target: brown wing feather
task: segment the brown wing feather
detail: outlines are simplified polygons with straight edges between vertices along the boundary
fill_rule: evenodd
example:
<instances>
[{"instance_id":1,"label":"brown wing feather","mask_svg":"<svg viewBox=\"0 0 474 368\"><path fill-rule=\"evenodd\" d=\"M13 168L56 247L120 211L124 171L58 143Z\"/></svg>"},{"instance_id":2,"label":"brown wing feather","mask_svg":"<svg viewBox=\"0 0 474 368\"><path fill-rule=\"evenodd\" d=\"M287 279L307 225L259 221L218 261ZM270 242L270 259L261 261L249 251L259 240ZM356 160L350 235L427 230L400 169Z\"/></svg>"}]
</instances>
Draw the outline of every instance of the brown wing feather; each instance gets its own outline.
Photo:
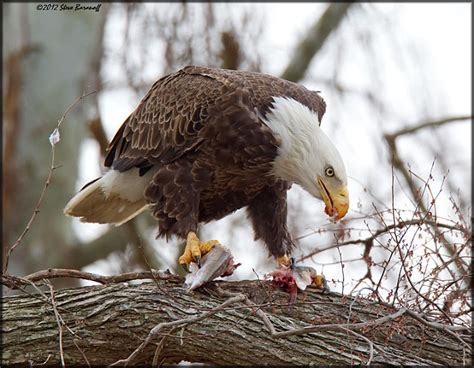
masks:
<instances>
[{"instance_id":1,"label":"brown wing feather","mask_svg":"<svg viewBox=\"0 0 474 368\"><path fill-rule=\"evenodd\" d=\"M249 91L250 104L259 110L260 113L265 114L271 106L273 97L283 96L290 97L305 105L313 111L317 113L320 121L326 110L326 103L318 92L309 90L298 84L269 75L255 72L241 71L200 67L187 67L182 70L188 74L205 76L215 79L227 86L230 91L236 88L244 88Z\"/></svg>"},{"instance_id":2,"label":"brown wing feather","mask_svg":"<svg viewBox=\"0 0 474 368\"><path fill-rule=\"evenodd\" d=\"M218 104L230 93L241 90L245 101L251 109L256 109L263 115L269 110L274 96L285 96L293 98L304 104L317 113L321 119L325 111L325 102L318 94L294 83L264 74L240 71L225 70L191 66L162 78L155 83L136 109L126 120L116 134L109 146L104 165L124 172L133 167L145 168L155 164L165 164L175 161L187 152L194 150L203 142L203 128L210 129L208 122L209 110Z\"/></svg>"},{"instance_id":3,"label":"brown wing feather","mask_svg":"<svg viewBox=\"0 0 474 368\"><path fill-rule=\"evenodd\" d=\"M133 113L126 120L113 139L108 149L105 165L124 172L134 166L142 166L167 163L174 161L190 150L194 149L203 141L198 135L203 126L206 108L216 96L214 91L216 86L211 86L208 81L203 78L198 79L181 71L179 71L156 82ZM221 85L215 81L215 84Z\"/></svg>"}]
</instances>

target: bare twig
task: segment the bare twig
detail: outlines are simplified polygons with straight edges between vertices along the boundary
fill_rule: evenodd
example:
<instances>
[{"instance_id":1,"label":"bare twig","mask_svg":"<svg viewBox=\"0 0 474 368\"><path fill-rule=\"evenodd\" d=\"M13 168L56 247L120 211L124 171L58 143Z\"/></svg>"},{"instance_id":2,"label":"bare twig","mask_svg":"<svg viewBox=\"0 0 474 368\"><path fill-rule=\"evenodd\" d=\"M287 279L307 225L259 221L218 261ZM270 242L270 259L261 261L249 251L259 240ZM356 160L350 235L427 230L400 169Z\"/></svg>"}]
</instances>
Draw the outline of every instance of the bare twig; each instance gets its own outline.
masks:
<instances>
[{"instance_id":1,"label":"bare twig","mask_svg":"<svg viewBox=\"0 0 474 368\"><path fill-rule=\"evenodd\" d=\"M220 305L210 311L204 313L196 317L193 317L176 320L171 322L161 323L155 326L149 333L146 339L129 355L127 359L118 360L110 366L117 366L121 365L126 366L132 363L135 359L156 336L162 329L172 327L170 328L174 328L191 325L211 316L220 311L224 308L235 303L244 301L247 297L244 295L239 295L230 298Z\"/></svg>"},{"instance_id":2,"label":"bare twig","mask_svg":"<svg viewBox=\"0 0 474 368\"><path fill-rule=\"evenodd\" d=\"M304 327L281 332L277 332L272 336L278 338L295 335L299 335L323 330L339 328L343 327L349 329L361 329L369 327L373 327L379 325L387 323L400 317L406 313L407 309L403 308L392 314L373 320L365 322L357 323L339 324L341 323L329 324L324 324Z\"/></svg>"},{"instance_id":3,"label":"bare twig","mask_svg":"<svg viewBox=\"0 0 474 368\"><path fill-rule=\"evenodd\" d=\"M472 119L472 116L461 116L457 117L451 117L434 121L423 122L414 126L402 129L394 133L384 135L387 144L390 152L392 165L402 174L416 202L417 207L424 213L424 217L428 217L429 211L419 198L418 190L413 178L413 173L406 168L398 152L396 141L398 137L416 132L422 129L430 127L438 127L448 123L464 120ZM440 239L452 258L456 258L456 253L453 247L442 235L437 228L433 226L433 230L437 238ZM455 263L459 271L464 275L468 273L467 269L457 262ZM425 182L425 189L427 186L427 182Z\"/></svg>"},{"instance_id":4,"label":"bare twig","mask_svg":"<svg viewBox=\"0 0 474 368\"><path fill-rule=\"evenodd\" d=\"M52 354L48 354L48 355L45 361L41 363L37 364L33 364L35 363L31 360L28 361L28 362L30 365L30 367L37 366L42 366L47 364L50 359L53 355Z\"/></svg>"},{"instance_id":5,"label":"bare twig","mask_svg":"<svg viewBox=\"0 0 474 368\"><path fill-rule=\"evenodd\" d=\"M342 256L339 245L336 248L338 252L339 256L339 262L341 267L342 281L342 289L341 293L344 294L345 281L344 264L342 260Z\"/></svg>"},{"instance_id":6,"label":"bare twig","mask_svg":"<svg viewBox=\"0 0 474 368\"><path fill-rule=\"evenodd\" d=\"M74 339L72 340L74 345L75 345L78 350L82 355L88 367L91 367L90 363L86 355L83 350L82 350L78 344L76 339Z\"/></svg>"},{"instance_id":7,"label":"bare twig","mask_svg":"<svg viewBox=\"0 0 474 368\"><path fill-rule=\"evenodd\" d=\"M8 269L9 259L12 253L21 243L24 237L30 229L36 217L40 210L44 196L51 182L53 171L57 168L55 164L55 146L57 142L50 139L51 143L50 166L49 171L38 201L28 222L26 226L23 231L18 238L14 243L9 249L6 255L5 264L3 269L3 273L6 274ZM59 138L59 129L68 114L81 100L95 92L95 91L87 93L84 93L73 102L66 110L62 116L58 121L55 129L52 134L56 133Z\"/></svg>"},{"instance_id":8,"label":"bare twig","mask_svg":"<svg viewBox=\"0 0 474 368\"><path fill-rule=\"evenodd\" d=\"M57 309L57 308L54 296L54 291L53 287L49 282L48 284L50 291L51 298L50 298L53 309L58 327L59 335L59 346L61 362L61 367L65 367L64 353L63 346L63 327L59 313Z\"/></svg>"},{"instance_id":9,"label":"bare twig","mask_svg":"<svg viewBox=\"0 0 474 368\"><path fill-rule=\"evenodd\" d=\"M176 326L169 331L169 333L162 337L155 351L152 363L152 367L154 367L158 366L159 358L162 351L165 345L167 337L173 336L175 335L173 335L177 328ZM181 330L181 334L183 333L184 329L182 326ZM182 335L180 338L182 339Z\"/></svg>"},{"instance_id":10,"label":"bare twig","mask_svg":"<svg viewBox=\"0 0 474 368\"><path fill-rule=\"evenodd\" d=\"M369 339L361 334L358 333L354 331L343 326L340 326L341 329L358 337L364 340L368 343L369 347L369 358L365 365L369 366L370 365L373 359L374 351L374 343Z\"/></svg>"},{"instance_id":11,"label":"bare twig","mask_svg":"<svg viewBox=\"0 0 474 368\"><path fill-rule=\"evenodd\" d=\"M148 268L149 272L152 276L153 280L155 283L158 289L160 289L160 286L157 279L154 274L154 271L149 262L145 253L144 247L139 236L137 234L138 244L138 248L141 253L142 257Z\"/></svg>"},{"instance_id":12,"label":"bare twig","mask_svg":"<svg viewBox=\"0 0 474 368\"><path fill-rule=\"evenodd\" d=\"M299 262L311 257L322 252L333 249L343 246L357 244L369 244L381 235L388 233L392 230L396 229L400 229L411 226L419 226L424 224L428 224L435 227L444 228L451 230L458 231L462 232L463 234L470 233L464 228L456 225L452 225L444 223L437 222L432 220L424 219L411 219L413 220L401 221L393 224L387 225L380 229L373 232L371 236L366 238L360 238L332 244L332 245L322 248L314 250L308 254L301 257L296 261ZM300 238L296 238L297 241Z\"/></svg>"},{"instance_id":13,"label":"bare twig","mask_svg":"<svg viewBox=\"0 0 474 368\"><path fill-rule=\"evenodd\" d=\"M13 289L17 288L21 285L27 285L34 282L46 279L61 278L75 278L97 282L104 285L129 281L147 279L155 280L160 279L162 280L181 279L177 276L164 271L132 272L117 275L107 276L71 269L52 269L42 270L26 276L24 277L18 277L10 275L2 275L1 283Z\"/></svg>"}]
</instances>

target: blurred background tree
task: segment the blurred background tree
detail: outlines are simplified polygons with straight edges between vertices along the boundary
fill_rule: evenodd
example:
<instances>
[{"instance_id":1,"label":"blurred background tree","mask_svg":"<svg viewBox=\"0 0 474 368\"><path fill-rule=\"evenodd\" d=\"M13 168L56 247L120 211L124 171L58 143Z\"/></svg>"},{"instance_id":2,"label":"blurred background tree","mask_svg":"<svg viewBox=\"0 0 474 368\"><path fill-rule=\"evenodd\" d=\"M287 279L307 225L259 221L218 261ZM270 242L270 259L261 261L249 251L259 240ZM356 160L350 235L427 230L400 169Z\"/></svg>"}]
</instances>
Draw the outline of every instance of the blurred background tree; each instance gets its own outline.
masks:
<instances>
[{"instance_id":1,"label":"blurred background tree","mask_svg":"<svg viewBox=\"0 0 474 368\"><path fill-rule=\"evenodd\" d=\"M62 140L58 146L58 168L33 228L12 256L10 272L21 275L49 267L71 267L110 273L147 268L146 260L152 267L180 272L175 262L180 250L175 241L155 240L156 224L147 213L119 228L81 223L64 217L61 209L74 192L103 171L102 160L108 141L151 86L161 76L190 64L259 71L280 76L320 91L329 105L321 127L339 144L350 174L349 185L352 199L351 214L339 224L330 224L319 203L294 185L289 196L289 227L300 245L295 256L323 271L336 291L373 293L398 303L415 303L435 309L431 303L422 304L423 297L469 311L470 301L467 297L470 250L470 183L469 138L471 119L469 87L461 84L455 101L445 86L454 66L464 65L466 78L470 72L456 55L444 66L427 49L430 27L410 28L405 24L410 17L430 9L424 23L446 22L446 12L426 3L410 14L415 5L365 4L202 4L198 3L150 4L129 3L104 6L97 12L76 12L60 16L54 12L37 12L34 4L6 4L4 11L4 136L3 140L4 206L3 248L5 252L21 232L30 217L47 173L50 147L46 139L67 106L84 91L97 90L96 94L81 102L62 129ZM233 278L255 278L254 269L261 275L275 267L260 245L253 245L253 235L242 210L232 216L200 228L204 238L215 238L231 246L238 261L243 263ZM452 227L439 230L440 221ZM464 4L457 4L458 14L462 14ZM304 18L299 24L288 18ZM409 220L413 226L397 226ZM275 24L279 18L289 23Z\"/></svg>"},{"instance_id":2,"label":"blurred background tree","mask_svg":"<svg viewBox=\"0 0 474 368\"><path fill-rule=\"evenodd\" d=\"M88 12L59 14L52 11L37 11L34 4L11 4L4 5L3 71L4 75L3 96L4 105L3 146L3 224L2 241L4 253L23 231L34 209L48 173L51 147L47 138L68 106L85 91L92 90L98 71L95 63L102 58L102 35L107 13L107 7L99 14ZM79 150L82 140L86 135L86 127L83 122L98 112L93 104L83 105L68 116L68 133L63 135L57 151L57 165L62 166L55 171L53 180L40 209L41 214L30 231L23 247L18 247L10 265L10 272L17 274L29 273L41 267L52 267L56 265L67 265L71 250L76 246L77 238L71 227L71 220L62 215L60 210L68 199L77 179Z\"/></svg>"}]
</instances>

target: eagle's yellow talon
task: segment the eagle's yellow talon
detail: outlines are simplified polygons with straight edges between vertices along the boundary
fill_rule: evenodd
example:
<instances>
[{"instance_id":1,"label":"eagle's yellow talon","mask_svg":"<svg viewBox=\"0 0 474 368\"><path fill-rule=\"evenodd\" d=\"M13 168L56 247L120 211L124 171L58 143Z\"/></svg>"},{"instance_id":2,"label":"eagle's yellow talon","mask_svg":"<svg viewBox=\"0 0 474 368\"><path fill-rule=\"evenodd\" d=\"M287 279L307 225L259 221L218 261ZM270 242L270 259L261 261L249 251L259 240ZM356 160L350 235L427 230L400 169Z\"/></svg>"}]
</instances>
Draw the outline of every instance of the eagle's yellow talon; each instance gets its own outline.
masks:
<instances>
[{"instance_id":1,"label":"eagle's yellow talon","mask_svg":"<svg viewBox=\"0 0 474 368\"><path fill-rule=\"evenodd\" d=\"M188 264L184 263L179 262L181 263L180 264L183 269L186 273L190 273L191 271Z\"/></svg>"},{"instance_id":2,"label":"eagle's yellow talon","mask_svg":"<svg viewBox=\"0 0 474 368\"><path fill-rule=\"evenodd\" d=\"M322 274L320 275L316 275L313 279L312 285L316 286L317 288L328 292L330 291L326 278Z\"/></svg>"},{"instance_id":3,"label":"eagle's yellow talon","mask_svg":"<svg viewBox=\"0 0 474 368\"><path fill-rule=\"evenodd\" d=\"M215 245L219 244L219 241L215 240L211 240L203 242L198 239L197 235L193 232L189 232L187 236L187 240L185 249L183 253L179 258L178 261L185 270L189 270L189 264L194 261L200 266L200 261L202 256L209 252Z\"/></svg>"},{"instance_id":4,"label":"eagle's yellow talon","mask_svg":"<svg viewBox=\"0 0 474 368\"><path fill-rule=\"evenodd\" d=\"M290 267L289 266L291 265L291 261L290 256L289 258L286 254L282 256L277 258L277 261L280 266Z\"/></svg>"},{"instance_id":5,"label":"eagle's yellow talon","mask_svg":"<svg viewBox=\"0 0 474 368\"><path fill-rule=\"evenodd\" d=\"M194 232L190 232L187 237L187 241L186 248L189 248L191 255L193 259L196 259L201 256L200 245L200 241L196 234ZM185 252L186 254L186 249Z\"/></svg>"},{"instance_id":6,"label":"eagle's yellow talon","mask_svg":"<svg viewBox=\"0 0 474 368\"><path fill-rule=\"evenodd\" d=\"M179 257L178 261L181 266L187 270L187 266L193 261L192 256L190 251L189 248L186 248L183 254Z\"/></svg>"},{"instance_id":7,"label":"eagle's yellow talon","mask_svg":"<svg viewBox=\"0 0 474 368\"><path fill-rule=\"evenodd\" d=\"M200 242L200 250L202 255L203 255L207 253L215 246L219 244L220 244L218 240L208 240L210 241Z\"/></svg>"}]
</instances>

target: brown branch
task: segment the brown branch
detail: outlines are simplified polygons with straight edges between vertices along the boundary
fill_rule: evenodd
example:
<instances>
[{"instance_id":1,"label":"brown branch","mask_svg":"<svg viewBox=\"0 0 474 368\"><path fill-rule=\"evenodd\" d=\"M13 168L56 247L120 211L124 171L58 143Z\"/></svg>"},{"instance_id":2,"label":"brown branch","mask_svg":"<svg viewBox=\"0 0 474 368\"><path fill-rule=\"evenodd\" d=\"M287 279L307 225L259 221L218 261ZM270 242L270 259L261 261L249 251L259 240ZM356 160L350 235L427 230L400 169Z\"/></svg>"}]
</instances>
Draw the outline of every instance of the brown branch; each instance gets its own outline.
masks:
<instances>
[{"instance_id":1,"label":"brown branch","mask_svg":"<svg viewBox=\"0 0 474 368\"><path fill-rule=\"evenodd\" d=\"M337 329L341 328L352 329L361 329L381 325L392 321L400 317L406 313L406 309L404 308L392 314L371 321L360 323L349 323L345 324L341 323L323 324L312 326L308 326L301 328L297 329L293 329L286 331L273 333L273 337L280 337L278 338L294 335L298 335L325 330Z\"/></svg>"},{"instance_id":2,"label":"brown branch","mask_svg":"<svg viewBox=\"0 0 474 368\"><path fill-rule=\"evenodd\" d=\"M277 332L274 326L265 314L259 308L260 313L256 312L262 320L272 336L278 338L293 335L298 335L313 332L320 330L336 328L349 329L362 329L386 323L396 319L402 315L407 314L428 326L435 329L443 331L468 331L469 328L462 326L453 326L429 321L417 313L406 308L403 308L394 313L377 319L362 323L351 323L347 322L346 324L339 323L335 324L323 324L297 329L293 329L282 332ZM351 302L349 306L349 316L347 321L349 321L353 305L357 300L356 296ZM244 300L245 304L251 307L259 307L247 298ZM221 292L224 295L234 296L237 294Z\"/></svg>"},{"instance_id":3,"label":"brown branch","mask_svg":"<svg viewBox=\"0 0 474 368\"><path fill-rule=\"evenodd\" d=\"M106 276L72 269L61 269L51 268L46 270L42 270L26 276L20 277L9 275L2 275L1 282L4 285L13 289L36 282L43 280L48 280L56 278L70 278L81 279L96 282L105 285L130 281L147 279L154 280L160 280L181 279L177 276L164 271L156 271L130 272L117 275Z\"/></svg>"},{"instance_id":4,"label":"brown branch","mask_svg":"<svg viewBox=\"0 0 474 368\"><path fill-rule=\"evenodd\" d=\"M473 120L471 115L466 116L457 116L445 118L437 120L432 120L420 123L413 126L404 128L390 134L386 134L385 137L387 139L394 139L400 136L414 133L420 130L427 128L433 128L442 126L449 123L462 121L467 120Z\"/></svg>"},{"instance_id":5,"label":"brown branch","mask_svg":"<svg viewBox=\"0 0 474 368\"><path fill-rule=\"evenodd\" d=\"M99 145L100 149L100 153L101 157L105 157L106 151L108 147L108 139L100 117L97 117L89 121L87 125L93 137Z\"/></svg>"},{"instance_id":6,"label":"brown branch","mask_svg":"<svg viewBox=\"0 0 474 368\"><path fill-rule=\"evenodd\" d=\"M61 367L65 367L64 353L63 344L63 327L61 321L60 315L58 311L56 302L54 296L54 290L51 284L48 284L50 291L50 296L51 294L50 300L52 305L56 320L58 328L59 334L59 347L61 362Z\"/></svg>"},{"instance_id":7,"label":"brown branch","mask_svg":"<svg viewBox=\"0 0 474 368\"><path fill-rule=\"evenodd\" d=\"M225 31L221 33L222 52L221 50L220 56L222 60L222 68L227 69L238 70L241 60L240 45L235 33L232 31Z\"/></svg>"}]
</instances>

